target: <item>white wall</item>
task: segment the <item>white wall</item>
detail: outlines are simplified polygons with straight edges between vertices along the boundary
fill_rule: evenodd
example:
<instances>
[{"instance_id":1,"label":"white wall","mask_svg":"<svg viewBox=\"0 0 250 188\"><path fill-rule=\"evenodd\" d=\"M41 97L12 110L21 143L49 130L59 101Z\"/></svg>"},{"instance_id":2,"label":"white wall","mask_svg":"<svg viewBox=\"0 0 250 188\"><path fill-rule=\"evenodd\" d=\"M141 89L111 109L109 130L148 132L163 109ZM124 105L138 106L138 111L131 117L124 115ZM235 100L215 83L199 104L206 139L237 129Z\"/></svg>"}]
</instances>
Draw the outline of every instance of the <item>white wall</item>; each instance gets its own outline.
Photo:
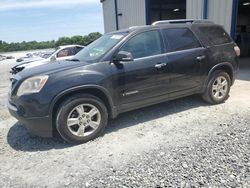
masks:
<instances>
[{"instance_id":1,"label":"white wall","mask_svg":"<svg viewBox=\"0 0 250 188\"><path fill-rule=\"evenodd\" d=\"M231 28L232 12L232 8L233 0L208 0L208 19L213 21L218 24L223 25L224 27L230 35Z\"/></svg>"},{"instance_id":2,"label":"white wall","mask_svg":"<svg viewBox=\"0 0 250 188\"><path fill-rule=\"evenodd\" d=\"M145 0L117 0L118 10L118 14L121 13L122 15L123 16L118 16L118 23L119 29L123 29L127 28L131 26L146 25L146 21L145 4Z\"/></svg>"},{"instance_id":3,"label":"white wall","mask_svg":"<svg viewBox=\"0 0 250 188\"><path fill-rule=\"evenodd\" d=\"M127 28L131 26L144 25L146 24L145 0L117 0L118 15L121 12L122 16L118 16L118 23L119 29ZM232 6L233 0L208 0L208 19L213 21L216 23L224 26L229 34L231 29L232 11ZM103 13L104 17L105 33L116 30L116 25L115 4L115 0L105 0L103 3ZM204 0L187 0L187 19L203 19Z\"/></svg>"},{"instance_id":4,"label":"white wall","mask_svg":"<svg viewBox=\"0 0 250 188\"><path fill-rule=\"evenodd\" d=\"M132 26L145 25L146 25L146 23L145 0L117 0L117 13L123 15L119 16L118 17L118 25L119 29L124 29ZM106 0L102 2L103 6L104 26L105 33L107 33L116 30L116 21L115 4L115 0Z\"/></svg>"},{"instance_id":5,"label":"white wall","mask_svg":"<svg viewBox=\"0 0 250 188\"><path fill-rule=\"evenodd\" d=\"M186 0L186 15L187 19L203 19L203 14L204 0Z\"/></svg>"},{"instance_id":6,"label":"white wall","mask_svg":"<svg viewBox=\"0 0 250 188\"><path fill-rule=\"evenodd\" d=\"M104 26L105 33L106 33L116 30L116 24L115 9L115 5L114 0L105 0L102 4L103 8L103 12Z\"/></svg>"}]
</instances>

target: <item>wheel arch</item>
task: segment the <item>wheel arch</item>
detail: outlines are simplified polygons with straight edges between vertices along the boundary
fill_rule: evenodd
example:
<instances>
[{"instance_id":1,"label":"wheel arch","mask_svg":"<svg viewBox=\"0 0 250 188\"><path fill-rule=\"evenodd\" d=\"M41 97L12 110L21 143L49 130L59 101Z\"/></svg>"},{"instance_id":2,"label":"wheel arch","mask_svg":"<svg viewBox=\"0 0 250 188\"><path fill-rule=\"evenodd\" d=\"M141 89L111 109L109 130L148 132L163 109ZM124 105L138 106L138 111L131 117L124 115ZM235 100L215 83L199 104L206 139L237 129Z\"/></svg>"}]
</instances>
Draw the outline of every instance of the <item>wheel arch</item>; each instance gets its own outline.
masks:
<instances>
[{"instance_id":1,"label":"wheel arch","mask_svg":"<svg viewBox=\"0 0 250 188\"><path fill-rule=\"evenodd\" d=\"M226 72L230 76L231 82L231 84L233 84L234 78L234 73L232 64L227 62L223 62L223 63L216 64L209 72L207 77L206 84L207 85L211 77L214 72L214 71L218 70L222 70Z\"/></svg>"},{"instance_id":2,"label":"wheel arch","mask_svg":"<svg viewBox=\"0 0 250 188\"><path fill-rule=\"evenodd\" d=\"M78 94L89 94L97 97L101 99L107 108L109 115L109 117L113 118L117 116L116 107L115 109L113 101L108 91L104 88L100 86L94 85L90 85L86 86L81 86L68 89L62 92L55 97L52 102L50 106L50 113L49 113L54 125L55 115L61 103L67 99L69 97Z\"/></svg>"}]
</instances>

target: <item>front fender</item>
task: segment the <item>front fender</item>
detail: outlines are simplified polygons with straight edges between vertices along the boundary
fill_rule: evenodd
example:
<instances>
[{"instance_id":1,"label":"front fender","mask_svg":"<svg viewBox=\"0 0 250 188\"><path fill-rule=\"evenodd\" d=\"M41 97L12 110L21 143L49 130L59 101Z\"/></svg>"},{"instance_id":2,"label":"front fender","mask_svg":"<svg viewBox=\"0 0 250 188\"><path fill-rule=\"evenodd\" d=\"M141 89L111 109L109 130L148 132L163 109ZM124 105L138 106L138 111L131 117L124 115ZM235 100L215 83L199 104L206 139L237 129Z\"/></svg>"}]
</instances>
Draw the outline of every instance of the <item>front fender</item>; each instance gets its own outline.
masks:
<instances>
[{"instance_id":1,"label":"front fender","mask_svg":"<svg viewBox=\"0 0 250 188\"><path fill-rule=\"evenodd\" d=\"M53 115L53 111L55 106L60 100L61 99L71 93L72 93L83 90L91 89L95 89L100 91L105 95L108 100L111 111L111 117L113 118L117 116L116 108L114 107L114 103L110 93L107 89L101 86L97 85L81 85L83 86L78 86L67 89L61 92L57 95L55 96L50 105L49 110L49 116L52 117Z\"/></svg>"}]
</instances>

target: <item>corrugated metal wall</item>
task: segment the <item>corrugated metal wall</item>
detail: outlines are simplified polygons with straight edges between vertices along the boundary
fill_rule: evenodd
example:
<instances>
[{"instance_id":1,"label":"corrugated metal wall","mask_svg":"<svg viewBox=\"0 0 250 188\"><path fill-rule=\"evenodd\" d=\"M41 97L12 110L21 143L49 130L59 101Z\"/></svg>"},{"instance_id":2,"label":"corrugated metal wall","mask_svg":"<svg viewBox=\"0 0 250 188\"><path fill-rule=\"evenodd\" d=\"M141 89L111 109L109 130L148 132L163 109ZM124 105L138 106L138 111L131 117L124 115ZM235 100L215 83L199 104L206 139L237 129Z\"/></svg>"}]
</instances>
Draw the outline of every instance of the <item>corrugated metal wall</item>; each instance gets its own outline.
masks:
<instances>
[{"instance_id":1,"label":"corrugated metal wall","mask_svg":"<svg viewBox=\"0 0 250 188\"><path fill-rule=\"evenodd\" d=\"M127 28L131 26L140 25L146 25L146 0L117 0L117 14L121 14L118 18L118 25L119 29ZM208 10L207 15L208 19L213 21L218 24L223 25L229 34L231 29L232 11L232 6L233 0L208 0ZM116 30L116 25L115 4L115 0L106 0L103 2L103 6L104 24L106 33L112 31ZM188 19L203 19L204 0L186 0L187 4L186 14Z\"/></svg>"},{"instance_id":2,"label":"corrugated metal wall","mask_svg":"<svg viewBox=\"0 0 250 188\"><path fill-rule=\"evenodd\" d=\"M207 18L212 21L213 21L218 24L223 25L229 34L231 30L232 10L232 6L233 0L208 0L207 11ZM205 0L187 0L187 10L186 8L187 14L187 19L203 19L204 3Z\"/></svg>"},{"instance_id":3,"label":"corrugated metal wall","mask_svg":"<svg viewBox=\"0 0 250 188\"><path fill-rule=\"evenodd\" d=\"M146 25L146 4L145 0L117 0L117 4L118 22L118 28L120 29L124 29L133 26L142 25ZM103 11L104 27L105 33L116 30L116 25L115 4L115 0L106 0L102 2L103 6Z\"/></svg>"},{"instance_id":4,"label":"corrugated metal wall","mask_svg":"<svg viewBox=\"0 0 250 188\"><path fill-rule=\"evenodd\" d=\"M102 3L103 5L103 11L104 27L105 33L106 33L116 30L116 24L115 7L115 0L106 0Z\"/></svg>"},{"instance_id":5,"label":"corrugated metal wall","mask_svg":"<svg viewBox=\"0 0 250 188\"><path fill-rule=\"evenodd\" d=\"M146 25L146 21L145 4L145 0L118 0L117 3L118 10L118 14L123 14L120 16L118 16L118 23L119 29L122 29L127 28L131 26Z\"/></svg>"},{"instance_id":6,"label":"corrugated metal wall","mask_svg":"<svg viewBox=\"0 0 250 188\"><path fill-rule=\"evenodd\" d=\"M208 0L208 19L213 21L218 24L223 25L225 29L226 29L229 34L231 29L232 12L232 8L233 0Z\"/></svg>"},{"instance_id":7,"label":"corrugated metal wall","mask_svg":"<svg viewBox=\"0 0 250 188\"><path fill-rule=\"evenodd\" d=\"M204 0L186 0L186 15L187 19L203 19L203 14Z\"/></svg>"},{"instance_id":8,"label":"corrugated metal wall","mask_svg":"<svg viewBox=\"0 0 250 188\"><path fill-rule=\"evenodd\" d=\"M131 26L146 25L146 19L145 0L117 0L117 4L118 22L118 28L121 29L127 28ZM105 33L116 30L116 21L115 4L115 0L106 0L102 2L103 6L104 24Z\"/></svg>"}]
</instances>

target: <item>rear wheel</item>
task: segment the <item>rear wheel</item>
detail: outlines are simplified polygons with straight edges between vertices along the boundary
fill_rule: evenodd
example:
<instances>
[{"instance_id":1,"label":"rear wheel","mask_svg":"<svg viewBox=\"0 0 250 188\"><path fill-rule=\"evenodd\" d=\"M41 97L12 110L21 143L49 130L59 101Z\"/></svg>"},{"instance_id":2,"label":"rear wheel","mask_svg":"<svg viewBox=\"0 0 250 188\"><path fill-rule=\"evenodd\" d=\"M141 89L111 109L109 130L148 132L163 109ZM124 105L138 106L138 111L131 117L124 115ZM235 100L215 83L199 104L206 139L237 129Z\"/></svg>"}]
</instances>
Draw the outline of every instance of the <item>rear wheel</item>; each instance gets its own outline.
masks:
<instances>
[{"instance_id":1,"label":"rear wheel","mask_svg":"<svg viewBox=\"0 0 250 188\"><path fill-rule=\"evenodd\" d=\"M104 130L108 120L108 113L106 108L102 101L98 98L94 96L90 95L76 95L69 98L64 102L62 104L59 108L57 115L56 122L56 127L58 131L62 138L69 142L78 144L86 142L91 140L99 136Z\"/></svg>"},{"instance_id":2,"label":"rear wheel","mask_svg":"<svg viewBox=\"0 0 250 188\"><path fill-rule=\"evenodd\" d=\"M231 81L230 77L226 72L219 70L217 71L215 71L212 76L208 83L205 93L203 95L203 99L207 102L213 104L219 104L224 102L229 98L229 94L231 85Z\"/></svg>"}]
</instances>

